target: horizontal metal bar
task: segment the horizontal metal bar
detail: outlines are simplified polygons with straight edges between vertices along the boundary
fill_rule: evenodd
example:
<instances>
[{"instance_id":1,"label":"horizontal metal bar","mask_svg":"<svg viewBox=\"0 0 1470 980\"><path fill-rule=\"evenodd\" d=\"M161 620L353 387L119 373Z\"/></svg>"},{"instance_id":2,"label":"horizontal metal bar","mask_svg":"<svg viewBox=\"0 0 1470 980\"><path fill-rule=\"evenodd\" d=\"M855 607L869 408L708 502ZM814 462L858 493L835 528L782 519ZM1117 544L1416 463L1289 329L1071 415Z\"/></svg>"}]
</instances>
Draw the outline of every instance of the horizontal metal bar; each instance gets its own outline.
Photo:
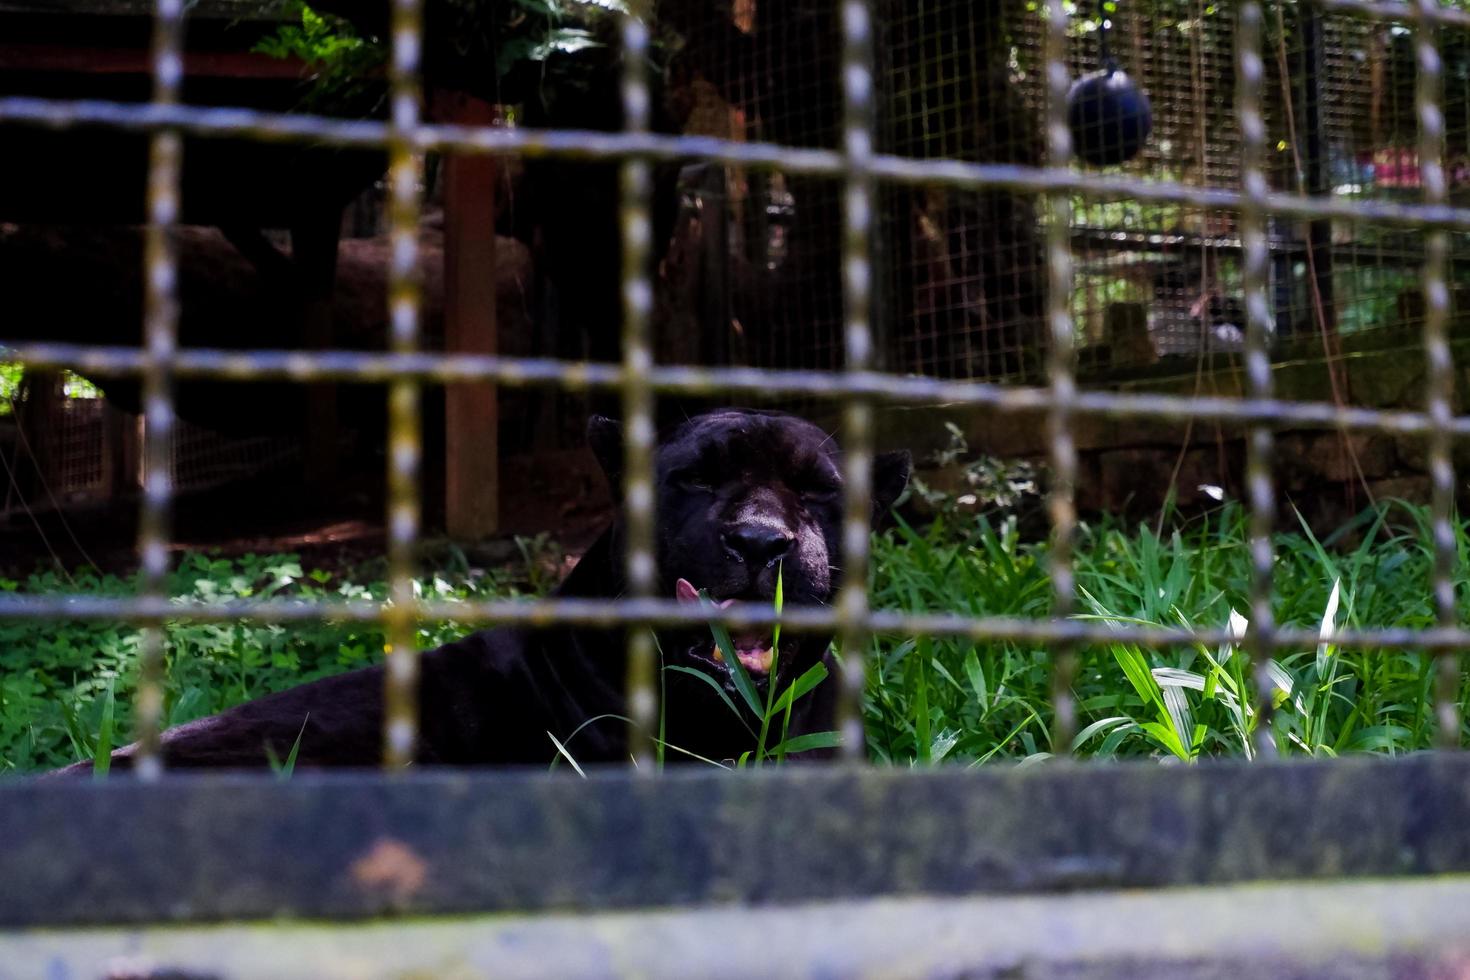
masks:
<instances>
[{"instance_id":1,"label":"horizontal metal bar","mask_svg":"<svg viewBox=\"0 0 1470 980\"><path fill-rule=\"evenodd\" d=\"M1416 3L1380 2L1376 0L1309 0L1325 13L1381 22L1418 23L1422 21L1430 24L1470 30L1470 11L1442 4L1424 11Z\"/></svg>"},{"instance_id":2,"label":"horizontal metal bar","mask_svg":"<svg viewBox=\"0 0 1470 980\"><path fill-rule=\"evenodd\" d=\"M652 781L623 768L574 777L567 766L559 774L417 771L388 781L373 773L297 772L287 782L263 775L168 773L154 786L127 777L14 780L0 784L1 926L268 918L635 908L737 903L762 904L904 895L950 896L1470 872L1470 756L1425 753L1394 760L1362 758L1270 764L1219 761L1169 769L1150 762L1118 765L907 769L798 766L737 773L682 767Z\"/></svg>"},{"instance_id":3,"label":"horizontal metal bar","mask_svg":"<svg viewBox=\"0 0 1470 980\"><path fill-rule=\"evenodd\" d=\"M134 976L258 980L399 980L406 977L476 976L510 980L604 980L614 962L624 976L673 980L695 977L922 977L1217 980L1224 977L1289 977L1295 980L1460 976L1464 961L1465 909L1470 907L1470 879L1460 876L1384 880L1268 883L1047 895L854 899L749 908L743 906L570 914L476 916L347 924L286 922L0 931L0 980L117 976L116 964L128 963Z\"/></svg>"},{"instance_id":4,"label":"horizontal metal bar","mask_svg":"<svg viewBox=\"0 0 1470 980\"><path fill-rule=\"evenodd\" d=\"M527 128L421 125L408 134L412 145L419 150L612 160L633 156L656 160L699 159L798 174L841 176L846 172L842 153L706 137L574 130L540 130ZM21 124L57 129L96 126L142 132L173 128L195 137L244 137L266 142L286 141L359 148L383 148L389 140L387 123L229 108L12 98L0 98L0 124ZM940 185L963 189L1004 188L1022 193L1069 192L1091 201L1134 201L1239 211L1244 199L1240 190L1091 174L1068 168L918 159L880 154L874 156L868 169L879 180L903 184ZM1470 231L1470 209L1451 206L1278 193L1265 194L1261 206L1266 214L1305 220L1343 220L1415 229Z\"/></svg>"},{"instance_id":5,"label":"horizontal metal bar","mask_svg":"<svg viewBox=\"0 0 1470 980\"><path fill-rule=\"evenodd\" d=\"M602 629L634 625L688 627L720 622L733 630L782 624L783 631L809 633L835 632L840 621L833 608L787 606L779 616L771 608L749 605L707 610L664 599L599 600L554 598L538 600L467 602L424 602L415 605L413 618L420 622L453 622L480 627L507 626L542 629L564 626ZM281 600L191 603L136 597L0 593L0 620L110 621L204 623L378 623L389 607L385 603L357 601L336 603ZM966 639L977 642L1129 644L1158 649L1201 643L1210 646L1240 642L1227 628L1198 629L1148 626L1081 619L1039 620L879 610L869 614L862 623L863 630L885 636L928 636ZM1470 651L1470 630L1394 628L1343 630L1332 634L1331 641L1341 648L1366 650L1414 648L1438 655ZM1281 646L1316 647L1322 633L1312 628L1286 627L1276 632Z\"/></svg>"},{"instance_id":6,"label":"horizontal metal bar","mask_svg":"<svg viewBox=\"0 0 1470 980\"><path fill-rule=\"evenodd\" d=\"M175 377L236 381L275 380L380 383L404 377L437 382L492 381L505 387L556 386L569 390L616 389L624 383L624 368L617 364L476 355L423 353L406 354L339 351L237 351L190 349L179 351L173 363ZM1041 412L1052 402L1050 388L977 381L954 381L871 372L658 366L642 375L654 392L700 396L739 395L769 399L798 395L833 401L855 393L880 403L968 405L1006 412ZM1305 425L1411 434L1431 432L1432 424L1425 412L1352 407L1321 402L1099 391L1079 391L1073 404L1075 414L1109 417ZM96 376L133 376L143 371L146 359L139 348L40 343L0 346L0 357L43 369L68 369ZM1457 416L1451 424L1454 436L1470 436L1470 416Z\"/></svg>"}]
</instances>

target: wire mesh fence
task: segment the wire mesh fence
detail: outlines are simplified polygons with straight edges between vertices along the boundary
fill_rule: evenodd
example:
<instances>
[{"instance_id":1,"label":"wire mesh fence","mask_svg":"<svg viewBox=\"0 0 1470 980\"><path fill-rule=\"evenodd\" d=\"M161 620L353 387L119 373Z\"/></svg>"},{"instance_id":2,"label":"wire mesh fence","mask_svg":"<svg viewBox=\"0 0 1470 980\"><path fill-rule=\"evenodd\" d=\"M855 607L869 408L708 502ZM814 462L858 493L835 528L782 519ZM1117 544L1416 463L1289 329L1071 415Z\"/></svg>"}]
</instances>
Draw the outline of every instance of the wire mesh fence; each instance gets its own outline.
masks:
<instances>
[{"instance_id":1,"label":"wire mesh fence","mask_svg":"<svg viewBox=\"0 0 1470 980\"><path fill-rule=\"evenodd\" d=\"M139 348L25 341L12 346L26 366L141 378L146 419L139 552L143 578L134 600L0 595L0 618L119 618L145 627L137 712L141 775L158 776L165 621L380 621L388 638L384 761L397 769L413 760L417 736L415 623L428 619L541 627L554 623L631 627L627 693L634 760L647 760L658 709L653 630L660 625L714 622L836 634L842 661L839 734L847 758L861 759L864 662L871 634L1043 641L1054 653L1055 746L1072 742L1071 653L1081 643L1126 640L1153 647L1231 642L1231 632L1101 624L1075 618L1070 545L1076 531L1074 423L1083 416L1245 425L1252 562L1249 648L1256 671L1255 711L1270 714L1268 661L1282 644L1315 645L1318 631L1275 626L1272 606L1273 430L1297 422L1423 437L1433 482L1435 628L1340 631L1339 647L1410 647L1442 656L1436 701L1443 744L1457 743L1457 654L1470 643L1455 611L1452 440L1470 434L1470 418L1455 415L1448 335L1456 300L1451 285L1470 222L1464 199L1466 11L1431 0L1409 4L1329 0L1306 4L1154 2L1090 18L1067 2L735 4L731 24L757 43L735 88L763 77L736 129L726 108L703 136L653 132L647 63L651 12L633 5L620 16L621 132L433 124L421 112L422 3L400 0L392 8L387 119L347 119L182 103L184 2L159 0L153 18L152 97L142 104L0 96L0 125L56 128L103 127L148 135L145 339ZM188 378L376 383L388 388L388 601L310 606L269 601L183 606L166 596L175 381ZM621 399L626 433L626 598L438 605L415 597L412 560L420 523L421 387L464 380L610 393ZM386 150L388 158L389 342L386 352L237 351L179 346L176 248L183 138L232 138ZM621 360L581 361L432 352L421 342L418 231L424 155L435 152L608 161L620 166ZM670 395L817 402L840 406L845 490L842 586L828 607L698 611L655 596L653 456L657 399ZM897 404L954 404L992 413L1046 413L1052 450L1052 618L1036 621L871 610L867 593L875 409ZM739 221L756 268L787 267L777 307L751 342L748 366L667 363L657 357L650 211L654 165L694 160L715 168L751 202ZM1272 384L1273 337L1372 326L1388 311L1421 329L1429 383L1420 412L1277 399ZM1067 114L1073 80L1092 58L1098 28L1115 15L1133 43L1114 52L1154 96L1154 141L1122 168L1098 174L1075 160L1074 135L1092 147L1123 135L1079 131ZM1244 398L1153 395L1084 389L1078 373L1092 363L1125 364L1129 331L1152 353L1238 350L1248 383Z\"/></svg>"}]
</instances>

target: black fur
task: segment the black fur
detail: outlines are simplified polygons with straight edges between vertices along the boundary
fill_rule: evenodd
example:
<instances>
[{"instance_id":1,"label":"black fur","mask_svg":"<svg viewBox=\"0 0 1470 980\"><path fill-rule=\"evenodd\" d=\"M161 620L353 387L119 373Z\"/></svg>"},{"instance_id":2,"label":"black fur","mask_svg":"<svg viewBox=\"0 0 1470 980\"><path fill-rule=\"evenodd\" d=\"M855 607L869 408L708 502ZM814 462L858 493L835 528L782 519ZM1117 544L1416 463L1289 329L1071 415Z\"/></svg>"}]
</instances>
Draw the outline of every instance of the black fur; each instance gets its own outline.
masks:
<instances>
[{"instance_id":1,"label":"black fur","mask_svg":"<svg viewBox=\"0 0 1470 980\"><path fill-rule=\"evenodd\" d=\"M671 598L681 577L718 599L772 600L779 567L787 603L816 605L830 600L840 563L841 458L831 437L806 421L778 413L726 410L696 417L680 427L657 451L659 588ZM625 722L598 716L624 714L625 637L622 631L560 628L541 630L504 628L480 632L422 655L419 761L422 765L548 764L556 754L551 734L581 763L627 761ZM287 756L300 733L298 767L379 765L381 755L383 667L373 667L303 685L167 731L162 752L168 767L257 767ZM708 684L680 672L666 672L666 741L696 756L717 760L737 757L754 746L751 735ZM569 597L612 598L624 594L620 519L585 554L556 594ZM658 634L665 660L721 675L725 668L709 659L710 635L703 629ZM808 636L781 645L775 671L781 687L827 655L828 639ZM832 729L835 683L828 682L798 703L789 735ZM879 456L874 473L875 512L884 514L907 482L908 453ZM590 442L616 488L621 472L621 428L600 416L589 427ZM135 748L130 746L114 753L114 766L127 767ZM91 770L87 761L62 772Z\"/></svg>"}]
</instances>

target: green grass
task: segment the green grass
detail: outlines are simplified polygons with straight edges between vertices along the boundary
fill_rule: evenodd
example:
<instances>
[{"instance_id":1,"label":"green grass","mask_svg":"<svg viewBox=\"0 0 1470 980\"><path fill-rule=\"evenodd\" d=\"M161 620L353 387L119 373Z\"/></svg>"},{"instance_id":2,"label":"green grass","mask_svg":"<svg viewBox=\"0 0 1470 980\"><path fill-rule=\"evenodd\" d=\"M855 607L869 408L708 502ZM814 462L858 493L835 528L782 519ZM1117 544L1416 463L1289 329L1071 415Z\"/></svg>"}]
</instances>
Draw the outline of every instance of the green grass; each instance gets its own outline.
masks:
<instances>
[{"instance_id":1,"label":"green grass","mask_svg":"<svg viewBox=\"0 0 1470 980\"><path fill-rule=\"evenodd\" d=\"M871 750L877 758L895 762L984 761L998 757L1041 758L1069 747L1050 745L1049 656L1040 645L1009 643L978 645L956 640L922 639L874 644L867 718ZM1079 714L1078 755L1097 757L1147 756L1191 761L1204 756L1249 756L1256 727L1246 654L1233 646L1153 651L1119 643L1081 649L1074 691ZM1080 615L1104 622L1221 628L1245 625L1249 559L1244 516L1229 504L1160 538L1147 526L1129 529L1113 525L1083 527L1076 554ZM1350 752L1396 753L1428 748L1434 740L1432 661L1411 650L1341 651L1328 641L1310 649L1281 649L1272 665L1275 743L1283 755L1329 756ZM1384 503L1322 542L1302 527L1277 535L1273 606L1279 623L1313 627L1432 627L1428 520L1423 508ZM876 542L873 604L882 607L1026 618L1045 618L1052 603L1043 546L1019 543L1011 525L951 517L921 532L905 526ZM1467 527L1457 524L1457 594L1466 597ZM1464 706L1467 691L1462 677L1457 700Z\"/></svg>"},{"instance_id":2,"label":"green grass","mask_svg":"<svg viewBox=\"0 0 1470 980\"><path fill-rule=\"evenodd\" d=\"M43 769L85 758L106 758L103 748L131 741L132 721L131 700L138 673L139 631L114 623L0 621L0 773ZM288 627L253 624L172 624L167 625L167 673L165 721L176 725L294 685L381 661L385 641L381 630L369 625L297 624ZM296 556L248 556L231 559L190 553L169 578L170 594L185 602L268 597L323 601L386 599L388 590L377 565L345 570L304 569ZM442 600L513 597L541 591L551 582L544 570L544 541L526 542L524 567L472 571L460 555L450 552L436 572L418 580L422 595ZM19 581L0 578L0 591L124 596L134 593L133 581L80 569L67 575L44 570ZM469 627L451 622L425 625L417 637L423 649L441 644L469 632ZM280 763L286 773L294 758Z\"/></svg>"},{"instance_id":3,"label":"green grass","mask_svg":"<svg viewBox=\"0 0 1470 980\"><path fill-rule=\"evenodd\" d=\"M920 764L1042 759L1064 747L1050 745L1050 657L1040 645L922 638L874 641L866 718L872 756L881 762ZM1188 762L1206 756L1250 756L1256 727L1246 655L1230 646L1153 651L1119 643L1081 650L1074 692L1080 716L1075 751L1086 757L1151 757ZM0 622L0 771L29 771L106 754L103 748L128 741L138 653L138 631L115 624ZM1112 523L1082 528L1076 555L1080 615L1106 621L1222 629L1247 608L1248 555L1244 517L1228 504L1165 535ZM1413 650L1347 651L1326 642L1307 649L1282 649L1273 665L1276 743L1283 754L1399 753L1426 748L1434 741L1433 664ZM1310 627L1431 627L1427 516L1421 508L1385 503L1321 542L1299 527L1276 538L1275 609L1279 622ZM923 531L904 526L874 539L874 607L1044 619L1052 608L1044 545L1020 541L1013 525L951 511ZM170 625L166 721L174 725L298 683L376 662L382 657L383 635L371 626ZM189 554L169 581L173 595L193 601L268 596L321 600L385 597L379 569L307 570L291 556L225 559ZM425 594L448 600L538 594L552 585L538 542L529 543L519 566L475 573L453 554L419 584ZM757 692L738 692L761 724L748 765L780 761L786 752L813 747L783 738L789 692ZM130 594L132 582L76 571L74 579L45 571L18 582L0 579L0 590ZM428 648L466 632L462 625L444 622L420 630L419 642ZM1458 523L1457 587L1464 598L1470 530ZM817 677L795 683L799 697Z\"/></svg>"}]
</instances>

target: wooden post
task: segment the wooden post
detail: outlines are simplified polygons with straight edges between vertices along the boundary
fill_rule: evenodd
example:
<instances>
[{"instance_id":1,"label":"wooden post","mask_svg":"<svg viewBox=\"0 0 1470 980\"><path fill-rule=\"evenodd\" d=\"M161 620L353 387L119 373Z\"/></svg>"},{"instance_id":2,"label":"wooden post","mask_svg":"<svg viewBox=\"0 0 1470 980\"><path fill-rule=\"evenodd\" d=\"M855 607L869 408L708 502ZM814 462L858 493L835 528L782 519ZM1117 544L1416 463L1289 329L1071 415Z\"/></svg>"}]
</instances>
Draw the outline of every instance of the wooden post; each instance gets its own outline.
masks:
<instances>
[{"instance_id":1,"label":"wooden post","mask_svg":"<svg viewBox=\"0 0 1470 980\"><path fill-rule=\"evenodd\" d=\"M452 353L495 354L497 345L495 269L495 159L485 155L450 155L444 160L444 281L445 349ZM453 539L478 540L494 534L499 527L498 408L496 387L488 383L463 383L446 385L446 531ZM442 121L470 125L492 125L499 117L494 105L462 94L440 92L435 99L436 116Z\"/></svg>"}]
</instances>

